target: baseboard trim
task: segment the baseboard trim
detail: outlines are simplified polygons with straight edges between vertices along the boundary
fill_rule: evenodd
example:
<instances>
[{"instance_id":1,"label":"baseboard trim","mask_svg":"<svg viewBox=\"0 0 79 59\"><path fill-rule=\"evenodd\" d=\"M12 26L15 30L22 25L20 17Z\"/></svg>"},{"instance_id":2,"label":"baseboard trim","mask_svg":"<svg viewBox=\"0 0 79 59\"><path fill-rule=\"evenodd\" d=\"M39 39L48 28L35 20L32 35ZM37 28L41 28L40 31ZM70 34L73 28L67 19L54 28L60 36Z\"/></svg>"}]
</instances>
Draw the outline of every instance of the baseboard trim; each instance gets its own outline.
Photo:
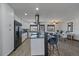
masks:
<instances>
[{"instance_id":1,"label":"baseboard trim","mask_svg":"<svg viewBox=\"0 0 79 59\"><path fill-rule=\"evenodd\" d=\"M78 41L79 43L79 40L73 39L74 41Z\"/></svg>"},{"instance_id":2,"label":"baseboard trim","mask_svg":"<svg viewBox=\"0 0 79 59\"><path fill-rule=\"evenodd\" d=\"M76 41L78 41L79 43L79 40L73 39L71 40ZM67 39L70 40L72 39Z\"/></svg>"}]
</instances>

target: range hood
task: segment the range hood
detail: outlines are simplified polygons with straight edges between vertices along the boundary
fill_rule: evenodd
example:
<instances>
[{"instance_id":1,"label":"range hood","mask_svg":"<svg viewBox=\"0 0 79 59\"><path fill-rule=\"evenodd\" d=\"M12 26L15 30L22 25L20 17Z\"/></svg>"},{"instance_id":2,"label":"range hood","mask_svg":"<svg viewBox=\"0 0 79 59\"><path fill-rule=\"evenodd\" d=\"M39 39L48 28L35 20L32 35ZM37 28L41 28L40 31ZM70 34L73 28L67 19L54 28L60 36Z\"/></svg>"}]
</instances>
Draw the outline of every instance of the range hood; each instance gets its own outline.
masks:
<instances>
[{"instance_id":1,"label":"range hood","mask_svg":"<svg viewBox=\"0 0 79 59\"><path fill-rule=\"evenodd\" d=\"M36 14L35 17L35 23L37 26L37 36L39 39L40 31L40 25L39 18L39 14Z\"/></svg>"},{"instance_id":2,"label":"range hood","mask_svg":"<svg viewBox=\"0 0 79 59\"><path fill-rule=\"evenodd\" d=\"M36 14L35 17L35 24L39 25L37 24L41 23L39 21L39 14Z\"/></svg>"}]
</instances>

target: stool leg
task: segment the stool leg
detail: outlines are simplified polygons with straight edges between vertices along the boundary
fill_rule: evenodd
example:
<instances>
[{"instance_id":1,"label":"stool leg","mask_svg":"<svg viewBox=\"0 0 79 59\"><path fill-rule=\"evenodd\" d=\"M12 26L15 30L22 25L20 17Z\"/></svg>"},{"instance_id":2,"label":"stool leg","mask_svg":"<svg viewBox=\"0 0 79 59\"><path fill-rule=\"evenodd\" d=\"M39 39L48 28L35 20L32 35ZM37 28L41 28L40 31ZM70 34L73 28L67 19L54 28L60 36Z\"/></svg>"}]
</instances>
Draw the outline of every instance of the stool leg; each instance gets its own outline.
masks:
<instances>
[{"instance_id":1,"label":"stool leg","mask_svg":"<svg viewBox=\"0 0 79 59\"><path fill-rule=\"evenodd\" d=\"M58 47L58 45L56 44L58 55L60 55Z\"/></svg>"},{"instance_id":2,"label":"stool leg","mask_svg":"<svg viewBox=\"0 0 79 59\"><path fill-rule=\"evenodd\" d=\"M50 44L48 42L48 55L50 55Z\"/></svg>"},{"instance_id":3,"label":"stool leg","mask_svg":"<svg viewBox=\"0 0 79 59\"><path fill-rule=\"evenodd\" d=\"M51 54L51 44L50 46L50 56Z\"/></svg>"},{"instance_id":4,"label":"stool leg","mask_svg":"<svg viewBox=\"0 0 79 59\"><path fill-rule=\"evenodd\" d=\"M49 52L48 50L49 53L49 57L51 54L51 45L49 43Z\"/></svg>"},{"instance_id":5,"label":"stool leg","mask_svg":"<svg viewBox=\"0 0 79 59\"><path fill-rule=\"evenodd\" d=\"M53 46L53 55L54 53L54 44Z\"/></svg>"}]
</instances>

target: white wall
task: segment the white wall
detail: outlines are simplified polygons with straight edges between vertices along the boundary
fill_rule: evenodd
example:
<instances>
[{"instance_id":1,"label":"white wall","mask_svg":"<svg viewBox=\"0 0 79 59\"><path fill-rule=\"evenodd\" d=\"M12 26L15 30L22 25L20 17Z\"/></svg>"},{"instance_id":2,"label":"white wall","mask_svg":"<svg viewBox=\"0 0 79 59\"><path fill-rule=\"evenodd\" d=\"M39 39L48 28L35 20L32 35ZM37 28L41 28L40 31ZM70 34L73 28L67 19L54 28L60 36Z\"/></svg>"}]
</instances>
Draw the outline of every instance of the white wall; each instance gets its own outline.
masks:
<instances>
[{"instance_id":1,"label":"white wall","mask_svg":"<svg viewBox=\"0 0 79 59\"><path fill-rule=\"evenodd\" d=\"M61 25L61 30L66 31L67 31L67 23L69 22L73 22L73 34L76 36L74 38L77 40L79 40L79 17L74 17L73 19L69 20L64 20L64 21Z\"/></svg>"},{"instance_id":2,"label":"white wall","mask_svg":"<svg viewBox=\"0 0 79 59\"><path fill-rule=\"evenodd\" d=\"M2 55L2 31L1 24L2 26L1 21L2 17L1 19L2 15L1 16L2 12L1 13L2 9L1 10L2 7L0 3L0 55Z\"/></svg>"},{"instance_id":3,"label":"white wall","mask_svg":"<svg viewBox=\"0 0 79 59\"><path fill-rule=\"evenodd\" d=\"M0 35L1 37L0 42L2 42L0 46L0 48L2 48L0 52L0 55L8 55L11 51L12 53L12 51L14 48L14 12L12 8L7 4L2 4L4 3L0 4L0 26L1 24L0 28L1 30Z\"/></svg>"},{"instance_id":4,"label":"white wall","mask_svg":"<svg viewBox=\"0 0 79 59\"><path fill-rule=\"evenodd\" d=\"M74 29L75 37L78 41L79 39L79 17L75 18L73 21L74 25Z\"/></svg>"}]
</instances>

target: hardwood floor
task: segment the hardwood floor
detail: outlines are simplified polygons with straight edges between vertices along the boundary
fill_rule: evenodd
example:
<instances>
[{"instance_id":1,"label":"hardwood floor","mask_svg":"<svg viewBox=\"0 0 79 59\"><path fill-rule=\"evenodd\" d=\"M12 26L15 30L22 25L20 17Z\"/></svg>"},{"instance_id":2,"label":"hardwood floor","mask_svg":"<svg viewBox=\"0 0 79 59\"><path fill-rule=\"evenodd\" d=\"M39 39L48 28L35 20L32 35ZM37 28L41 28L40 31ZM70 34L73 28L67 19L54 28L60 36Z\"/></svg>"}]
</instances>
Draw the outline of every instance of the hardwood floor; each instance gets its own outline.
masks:
<instances>
[{"instance_id":1,"label":"hardwood floor","mask_svg":"<svg viewBox=\"0 0 79 59\"><path fill-rule=\"evenodd\" d=\"M21 46L19 46L16 50L12 52L9 56L30 56L31 55L30 44L30 39L26 39Z\"/></svg>"},{"instance_id":2,"label":"hardwood floor","mask_svg":"<svg viewBox=\"0 0 79 59\"><path fill-rule=\"evenodd\" d=\"M60 55L61 56L79 56L79 42L75 41L72 41L72 42L69 40L63 41L65 40L62 40L58 42L58 47ZM23 44L16 49L15 51L10 54L10 56L31 56L31 52L30 43L31 45L30 39L26 39L28 40L25 40ZM49 56L58 56L57 50L55 48L54 55L51 51L51 55ZM53 48L52 47L52 49L53 49Z\"/></svg>"},{"instance_id":3,"label":"hardwood floor","mask_svg":"<svg viewBox=\"0 0 79 59\"><path fill-rule=\"evenodd\" d=\"M60 55L61 56L79 56L79 42L75 41L70 42L72 41L71 40L67 40L65 41L63 40L58 42L58 47ZM58 54L56 49L56 47L53 55L53 49L52 47L52 51L50 56L58 56Z\"/></svg>"}]
</instances>

